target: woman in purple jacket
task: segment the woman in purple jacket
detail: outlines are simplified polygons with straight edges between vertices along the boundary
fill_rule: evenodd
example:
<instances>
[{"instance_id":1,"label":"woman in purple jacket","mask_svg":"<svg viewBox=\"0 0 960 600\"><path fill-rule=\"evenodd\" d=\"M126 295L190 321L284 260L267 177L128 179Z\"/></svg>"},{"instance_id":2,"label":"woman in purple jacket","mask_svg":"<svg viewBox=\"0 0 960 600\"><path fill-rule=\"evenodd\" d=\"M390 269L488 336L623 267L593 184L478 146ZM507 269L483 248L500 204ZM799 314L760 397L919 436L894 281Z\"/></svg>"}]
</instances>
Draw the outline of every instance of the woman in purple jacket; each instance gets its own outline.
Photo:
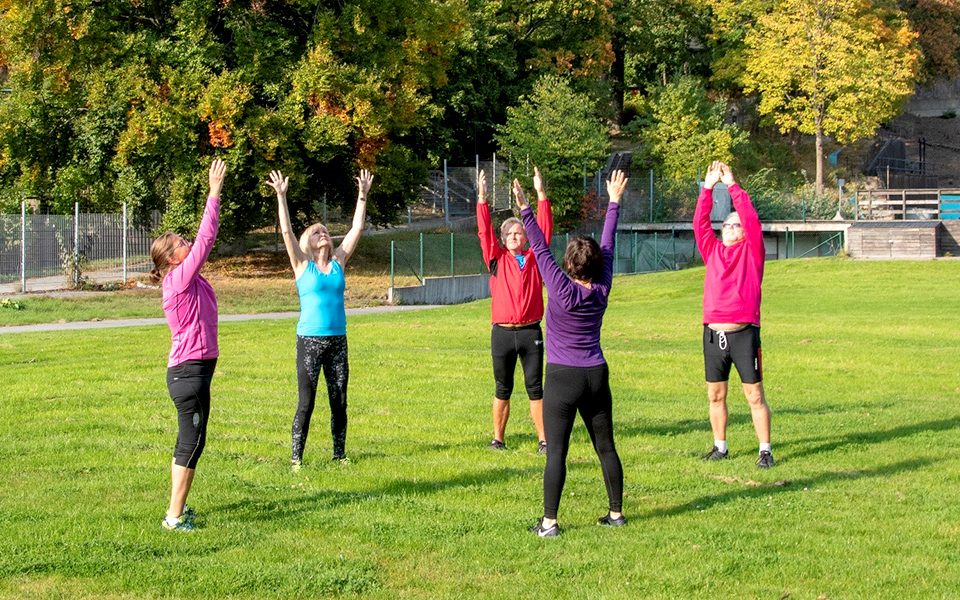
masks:
<instances>
[{"instance_id":1,"label":"woman in purple jacket","mask_svg":"<svg viewBox=\"0 0 960 600\"><path fill-rule=\"evenodd\" d=\"M612 283L614 242L621 199L628 181L621 171L615 171L607 182L607 191L610 199L600 245L590 237L577 237L568 243L564 260L565 273L556 263L518 182L514 180L514 189L524 225L547 289L548 297L546 312L546 356L543 417L547 443L547 457L544 475L544 516L529 530L541 537L555 537L560 534L557 513L566 474L566 460L571 432L577 412L581 415L600 461L609 502L609 512L598 519L598 525L617 527L627 522L621 511L623 478L622 467L613 439L612 407L608 368L600 346L600 331Z\"/></svg>"},{"instance_id":2,"label":"woman in purple jacket","mask_svg":"<svg viewBox=\"0 0 960 600\"><path fill-rule=\"evenodd\" d=\"M213 161L209 171L209 193L196 238L193 244L171 232L163 234L152 245L151 252L155 267L151 274L155 282L162 282L162 306L173 338L168 362L167 387L178 413L178 434L171 468L172 486L169 508L161 525L166 530L184 532L193 530L194 512L185 504L195 473L196 465L204 447L210 406L210 386L219 354L217 336L217 302L212 286L198 273L207 259L217 236L219 222L220 194L226 169L225 163L219 159Z\"/></svg>"}]
</instances>

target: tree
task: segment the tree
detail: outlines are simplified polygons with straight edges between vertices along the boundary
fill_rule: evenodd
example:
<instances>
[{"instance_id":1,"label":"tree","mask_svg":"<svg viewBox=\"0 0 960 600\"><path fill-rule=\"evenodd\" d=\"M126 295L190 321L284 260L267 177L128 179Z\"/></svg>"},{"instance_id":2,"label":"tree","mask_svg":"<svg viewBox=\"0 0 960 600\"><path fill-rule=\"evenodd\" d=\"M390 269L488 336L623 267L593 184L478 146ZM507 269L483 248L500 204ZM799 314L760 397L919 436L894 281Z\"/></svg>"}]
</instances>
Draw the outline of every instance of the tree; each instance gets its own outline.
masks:
<instances>
[{"instance_id":1,"label":"tree","mask_svg":"<svg viewBox=\"0 0 960 600\"><path fill-rule=\"evenodd\" d=\"M546 179L547 189L552 200L555 219L562 225L571 225L579 218L583 194L583 173L592 173L603 164L608 152L607 130L594 111L594 103L584 94L575 92L566 78L554 75L545 75L535 82L531 95L522 97L518 105L508 108L507 121L499 130L497 139L514 164L528 163L538 166Z\"/></svg>"},{"instance_id":2,"label":"tree","mask_svg":"<svg viewBox=\"0 0 960 600\"><path fill-rule=\"evenodd\" d=\"M924 81L932 81L939 77L960 77L960 4L955 0L900 0L900 4L918 35L918 42L923 54L921 75Z\"/></svg>"},{"instance_id":3,"label":"tree","mask_svg":"<svg viewBox=\"0 0 960 600\"><path fill-rule=\"evenodd\" d=\"M411 2L404 0L289 0L285 2L200 0L115 2L95 0L7 0L0 4L0 79L11 92L0 96L0 183L6 189L38 196L44 209L64 213L79 199L86 210L116 210L122 201L137 209L164 209L166 226L184 234L195 228L201 208L205 167L215 157L227 159L230 171L223 193L221 233L226 240L273 220L275 207L261 178L271 169L281 168L295 183L290 206L298 225L315 219L315 202L326 194L330 203L352 210L355 171L362 167L377 169L378 184L370 194L369 216L377 222L388 222L415 193L415 181L424 176L422 151L414 146L408 135L441 112L432 94L446 84L452 41L464 26L462 0Z\"/></svg>"},{"instance_id":4,"label":"tree","mask_svg":"<svg viewBox=\"0 0 960 600\"><path fill-rule=\"evenodd\" d=\"M655 88L649 97L646 108L648 127L641 131L640 137L646 144L647 152L651 158L662 166L663 174L670 179L684 179L696 175L698 167L704 168L715 159L734 165L738 149L748 142L746 134L736 126L724 125L725 109L724 104L714 104L708 98L701 80L692 76L678 77L668 85Z\"/></svg>"},{"instance_id":5,"label":"tree","mask_svg":"<svg viewBox=\"0 0 960 600\"><path fill-rule=\"evenodd\" d=\"M848 143L872 134L882 122L897 115L900 106L912 93L918 70L919 53L914 46L915 35L910 31L901 12L876 9L870 0L782 0L773 11L758 18L756 25L746 34L745 90L760 93L759 113L769 116L783 131L796 130L816 137L816 191L823 192L823 144L825 136L833 136L842 143Z\"/></svg>"}]
</instances>

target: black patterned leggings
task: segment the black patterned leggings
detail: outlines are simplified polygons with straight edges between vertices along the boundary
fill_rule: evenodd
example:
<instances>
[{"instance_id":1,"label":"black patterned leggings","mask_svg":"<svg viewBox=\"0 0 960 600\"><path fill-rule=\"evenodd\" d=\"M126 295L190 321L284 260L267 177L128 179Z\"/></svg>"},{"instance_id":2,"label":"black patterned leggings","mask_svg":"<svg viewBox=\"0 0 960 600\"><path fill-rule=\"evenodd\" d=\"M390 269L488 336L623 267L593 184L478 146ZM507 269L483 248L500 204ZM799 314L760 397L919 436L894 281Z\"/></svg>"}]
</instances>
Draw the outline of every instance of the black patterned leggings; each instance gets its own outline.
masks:
<instances>
[{"instance_id":1,"label":"black patterned leggings","mask_svg":"<svg viewBox=\"0 0 960 600\"><path fill-rule=\"evenodd\" d=\"M345 442L347 427L347 387L349 374L347 340L345 335L340 336L297 336L297 371L299 398L297 410L292 424L292 460L301 461L309 430L310 421L314 409L320 370L322 366L326 382L331 415L330 425L333 443L333 458L345 457Z\"/></svg>"}]
</instances>

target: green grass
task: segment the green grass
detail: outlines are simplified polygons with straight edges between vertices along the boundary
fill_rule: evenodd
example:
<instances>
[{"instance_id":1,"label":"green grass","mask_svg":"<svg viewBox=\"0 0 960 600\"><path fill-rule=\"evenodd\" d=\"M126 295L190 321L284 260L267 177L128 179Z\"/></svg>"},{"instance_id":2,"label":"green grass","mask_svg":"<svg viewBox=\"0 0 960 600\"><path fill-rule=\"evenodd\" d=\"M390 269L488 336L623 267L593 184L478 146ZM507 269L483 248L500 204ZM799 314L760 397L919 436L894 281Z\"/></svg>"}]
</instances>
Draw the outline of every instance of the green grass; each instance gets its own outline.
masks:
<instances>
[{"instance_id":1,"label":"green grass","mask_svg":"<svg viewBox=\"0 0 960 600\"><path fill-rule=\"evenodd\" d=\"M602 340L611 371L617 442L625 470L626 527L611 531L592 525L607 505L600 470L581 423L575 428L559 517L565 533L557 540L539 540L524 530L541 514L542 465L524 401L515 402L504 453L486 451L490 427L489 302L416 312L350 318L351 356L349 466L331 462L326 408L319 405L301 473L289 473L289 429L296 400L293 321L223 323L209 439L189 502L203 515L203 528L191 535L168 534L158 527L169 495L169 458L175 435L174 413L164 385L167 327L0 335L0 472L7 483L0 497L0 598L194 599L357 598L706 598L797 599L960 598L960 412L956 363L960 352L954 286L960 267L955 261L884 263L817 259L768 263L763 302L765 378L773 413L775 468L764 472L755 468L756 440L741 393L730 394L730 460L706 464L697 458L710 446L699 339L702 269L616 279Z\"/></svg>"}]
</instances>

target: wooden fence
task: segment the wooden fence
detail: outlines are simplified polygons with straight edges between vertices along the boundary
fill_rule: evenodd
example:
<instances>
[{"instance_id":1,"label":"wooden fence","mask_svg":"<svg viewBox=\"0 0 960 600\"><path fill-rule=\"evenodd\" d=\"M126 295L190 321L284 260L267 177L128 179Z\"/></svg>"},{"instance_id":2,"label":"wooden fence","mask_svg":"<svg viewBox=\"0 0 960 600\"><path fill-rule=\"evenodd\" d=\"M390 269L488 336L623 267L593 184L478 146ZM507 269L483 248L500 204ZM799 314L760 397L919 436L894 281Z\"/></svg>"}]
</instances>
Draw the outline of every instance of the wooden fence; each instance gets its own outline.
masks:
<instances>
[{"instance_id":1,"label":"wooden fence","mask_svg":"<svg viewBox=\"0 0 960 600\"><path fill-rule=\"evenodd\" d=\"M955 220L960 219L960 189L903 189L901 190L873 190L859 191L857 199L858 219L873 220Z\"/></svg>"}]
</instances>

